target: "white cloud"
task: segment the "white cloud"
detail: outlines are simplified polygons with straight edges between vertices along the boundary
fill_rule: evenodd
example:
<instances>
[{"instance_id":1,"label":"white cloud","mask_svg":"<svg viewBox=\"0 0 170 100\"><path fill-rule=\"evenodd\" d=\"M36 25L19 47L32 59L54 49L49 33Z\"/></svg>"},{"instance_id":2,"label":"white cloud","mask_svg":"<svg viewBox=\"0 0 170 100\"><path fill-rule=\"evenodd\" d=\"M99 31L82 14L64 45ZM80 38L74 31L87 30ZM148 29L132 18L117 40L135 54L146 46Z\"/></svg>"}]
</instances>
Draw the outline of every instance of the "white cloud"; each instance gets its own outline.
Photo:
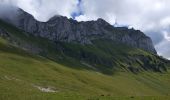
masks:
<instances>
[{"instance_id":1,"label":"white cloud","mask_svg":"<svg viewBox=\"0 0 170 100\"><path fill-rule=\"evenodd\" d=\"M7 4L12 5L16 5L17 0L0 0L0 4Z\"/></svg>"},{"instance_id":2,"label":"white cloud","mask_svg":"<svg viewBox=\"0 0 170 100\"><path fill-rule=\"evenodd\" d=\"M92 17L90 16L95 16L96 18L100 17L103 18L112 24L114 24L114 23L113 19L117 19L120 24L129 24L139 29L141 29L145 30L146 24L149 27L153 26L153 23L159 23L159 22L163 17L168 16L167 13L170 9L169 4L170 6L170 1L166 0L83 0L82 3L81 7L83 8L84 14L84 19L88 19ZM76 18L79 19L79 17ZM82 17L81 15L80 17ZM86 17L88 18L85 18Z\"/></svg>"},{"instance_id":3,"label":"white cloud","mask_svg":"<svg viewBox=\"0 0 170 100\"><path fill-rule=\"evenodd\" d=\"M167 31L165 31L163 32L165 40L170 41L170 36Z\"/></svg>"},{"instance_id":4,"label":"white cloud","mask_svg":"<svg viewBox=\"0 0 170 100\"><path fill-rule=\"evenodd\" d=\"M158 51L159 51L158 54L163 56L167 58L170 58L170 48L169 44L170 46L170 41L169 41L165 39L166 40L164 40L155 46Z\"/></svg>"},{"instance_id":5,"label":"white cloud","mask_svg":"<svg viewBox=\"0 0 170 100\"><path fill-rule=\"evenodd\" d=\"M78 1L76 0L0 0L0 4L3 5L7 4L9 5L13 5L21 8L31 14L37 19L41 21L47 21L47 20L55 15L61 15L66 16L70 18L71 17L71 13L76 10L76 8Z\"/></svg>"},{"instance_id":6,"label":"white cloud","mask_svg":"<svg viewBox=\"0 0 170 100\"><path fill-rule=\"evenodd\" d=\"M78 2L77 0L18 0L18 1L17 5L21 8L30 13L34 15L35 18L40 20L41 21L46 21L50 18L57 14L60 15L66 16L70 18L71 17L71 13L76 9L76 6Z\"/></svg>"}]
</instances>

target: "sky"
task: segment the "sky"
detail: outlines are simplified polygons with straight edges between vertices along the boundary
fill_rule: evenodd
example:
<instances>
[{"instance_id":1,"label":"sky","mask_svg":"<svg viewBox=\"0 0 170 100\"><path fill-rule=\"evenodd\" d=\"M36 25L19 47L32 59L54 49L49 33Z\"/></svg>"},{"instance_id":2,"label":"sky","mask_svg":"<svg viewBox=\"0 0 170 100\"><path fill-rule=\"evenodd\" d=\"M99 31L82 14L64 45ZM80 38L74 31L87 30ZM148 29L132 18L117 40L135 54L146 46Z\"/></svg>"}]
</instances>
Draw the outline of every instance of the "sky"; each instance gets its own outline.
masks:
<instances>
[{"instance_id":1,"label":"sky","mask_svg":"<svg viewBox=\"0 0 170 100\"><path fill-rule=\"evenodd\" d=\"M37 20L46 22L47 20L55 15L59 15L66 16L69 18L72 18L78 21L97 20L95 19L101 18L105 19L108 22L113 25L115 24L115 20L119 25L129 26L133 27L142 31L147 35L151 37L153 41L155 47L158 52L158 54L167 58L170 59L170 5L170 0L0 0L0 14L8 7L12 6L16 6L20 8L33 15Z\"/></svg>"}]
</instances>

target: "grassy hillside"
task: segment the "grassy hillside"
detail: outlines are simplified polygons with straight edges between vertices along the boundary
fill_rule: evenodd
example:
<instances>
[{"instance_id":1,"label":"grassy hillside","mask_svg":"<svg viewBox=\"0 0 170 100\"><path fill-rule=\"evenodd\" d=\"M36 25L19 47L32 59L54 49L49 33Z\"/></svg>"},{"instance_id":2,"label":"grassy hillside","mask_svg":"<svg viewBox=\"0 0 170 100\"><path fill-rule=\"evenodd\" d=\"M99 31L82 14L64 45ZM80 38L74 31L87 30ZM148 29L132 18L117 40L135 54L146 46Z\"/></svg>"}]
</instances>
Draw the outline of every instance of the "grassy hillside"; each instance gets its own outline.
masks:
<instances>
[{"instance_id":1,"label":"grassy hillside","mask_svg":"<svg viewBox=\"0 0 170 100\"><path fill-rule=\"evenodd\" d=\"M170 81L169 76L170 78L170 73L167 72L163 74L159 73L149 72L143 72L136 75L132 73L126 72L117 72L112 75L106 75L95 71L84 69L75 69L68 66L63 65L38 56L34 56L16 48L8 45L8 44L5 40L1 39L0 46L0 77L1 81L0 82L0 99L3 100L24 100L22 99L29 100L50 100L61 99L68 100L72 99L73 100L77 99L78 100L94 99L100 98L104 100L110 99L121 100L131 99L135 98L141 100L141 98L146 98L146 100L152 100L149 98L158 98L155 100L160 100L163 98L169 98L168 96L170 93L170 87L169 83ZM36 87L46 88L50 88L57 92L53 93L46 93L41 91ZM156 97L149 97L151 96L158 96ZM139 97L141 96L147 96L145 97Z\"/></svg>"},{"instance_id":2,"label":"grassy hillside","mask_svg":"<svg viewBox=\"0 0 170 100\"><path fill-rule=\"evenodd\" d=\"M0 21L0 27L8 32L8 38L11 44L12 44L29 52L45 57L54 61L59 62L67 66L78 69L80 68L87 69L96 70L105 74L109 74L110 75L114 73L114 72L118 70L125 71L130 71L134 73L138 73L138 72L150 70L150 71L161 72L167 71L167 61L166 60L161 58L154 54L149 53L143 50L136 48L130 47L124 44L115 41L103 39L94 40L92 45L84 45L76 43L67 43L56 41L54 42L44 38L38 37L33 36L18 29L13 26L6 23L2 21ZM93 66L91 67L87 66L89 65ZM83 62L83 67L82 65Z\"/></svg>"},{"instance_id":3,"label":"grassy hillside","mask_svg":"<svg viewBox=\"0 0 170 100\"><path fill-rule=\"evenodd\" d=\"M22 31L15 28L5 23L0 22L0 27L2 27L10 32L10 38L15 40L7 40L3 38L0 38L0 100L100 100L145 100L169 100L170 90L170 74L168 71L168 64L164 65L160 64L165 61L155 55L151 54L139 49L127 47L125 44L121 46L115 43L108 43L109 41L102 40L102 46L100 41L94 41L94 45L85 45L61 43L60 42L54 43L48 40L31 36L24 35ZM19 49L24 45L31 45L30 52ZM158 64L162 67L156 67L152 68L153 66ZM141 59L143 57L148 59L146 62ZM150 66L149 70L144 67L149 65ZM13 41L16 45L11 44ZM35 50L39 51L33 53ZM38 48L34 48L35 45Z\"/></svg>"}]
</instances>

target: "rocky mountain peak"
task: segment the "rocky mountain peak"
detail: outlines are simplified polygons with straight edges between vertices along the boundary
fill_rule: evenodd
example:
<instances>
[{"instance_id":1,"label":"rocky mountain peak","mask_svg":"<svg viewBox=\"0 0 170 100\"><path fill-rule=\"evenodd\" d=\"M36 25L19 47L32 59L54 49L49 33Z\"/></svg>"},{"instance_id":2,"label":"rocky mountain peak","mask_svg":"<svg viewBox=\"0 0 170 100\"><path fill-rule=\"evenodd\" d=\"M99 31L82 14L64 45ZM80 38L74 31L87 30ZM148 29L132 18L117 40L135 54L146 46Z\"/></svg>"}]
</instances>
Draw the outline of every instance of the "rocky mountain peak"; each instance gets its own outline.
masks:
<instances>
[{"instance_id":1,"label":"rocky mountain peak","mask_svg":"<svg viewBox=\"0 0 170 100\"><path fill-rule=\"evenodd\" d=\"M63 20L68 20L67 17L62 16L58 15L56 15L54 16L47 21L47 23L54 22L62 19Z\"/></svg>"},{"instance_id":2,"label":"rocky mountain peak","mask_svg":"<svg viewBox=\"0 0 170 100\"><path fill-rule=\"evenodd\" d=\"M142 32L138 30L130 29L123 27L114 27L104 20L100 18L96 21L79 22L72 20L74 19L69 19L66 17L60 16L56 16L52 17L49 21L45 22L40 22L36 20L33 16L27 13L21 9L19 9L18 13L18 17L16 18L16 22L12 24L21 29L35 36L37 36L47 38L55 42L55 41L66 42L70 43L71 42L83 44L93 44L93 41L103 39L107 39L118 42L126 44L130 46L142 49L156 54L156 51L153 45L152 40L148 37Z\"/></svg>"},{"instance_id":3,"label":"rocky mountain peak","mask_svg":"<svg viewBox=\"0 0 170 100\"><path fill-rule=\"evenodd\" d=\"M105 19L99 18L98 18L96 22L101 25L109 25L109 23L104 20Z\"/></svg>"}]
</instances>

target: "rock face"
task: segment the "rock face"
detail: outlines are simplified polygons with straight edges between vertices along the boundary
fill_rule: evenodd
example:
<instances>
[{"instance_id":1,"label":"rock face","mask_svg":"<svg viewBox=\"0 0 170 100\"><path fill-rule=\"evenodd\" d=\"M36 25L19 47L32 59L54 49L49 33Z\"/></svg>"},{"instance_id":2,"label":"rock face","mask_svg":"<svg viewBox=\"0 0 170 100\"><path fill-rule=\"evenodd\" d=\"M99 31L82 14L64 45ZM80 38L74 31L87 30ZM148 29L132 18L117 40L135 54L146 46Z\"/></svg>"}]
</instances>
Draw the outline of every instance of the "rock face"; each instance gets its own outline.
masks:
<instances>
[{"instance_id":1,"label":"rock face","mask_svg":"<svg viewBox=\"0 0 170 100\"><path fill-rule=\"evenodd\" d=\"M98 39L109 39L118 42L126 44L130 46L146 50L155 54L156 54L156 51L153 45L152 40L148 37L142 32L138 30L130 29L129 29L125 27L114 27L102 19L98 19L97 21L77 22L77 21L70 19L65 18L67 17L59 16L55 16L48 21L46 22L40 22L35 19L34 18L33 16L27 13L20 9L17 14L19 14L16 16L18 16L12 24L21 29L35 36L39 36L42 37L47 38L55 42L56 41L80 43L81 44L93 44L93 40L94 41Z\"/></svg>"},{"instance_id":2,"label":"rock face","mask_svg":"<svg viewBox=\"0 0 170 100\"><path fill-rule=\"evenodd\" d=\"M8 32L7 32L2 28L0 26L0 37L3 37L8 38L9 36Z\"/></svg>"},{"instance_id":3,"label":"rock face","mask_svg":"<svg viewBox=\"0 0 170 100\"><path fill-rule=\"evenodd\" d=\"M0 27L0 36L3 37L4 33L2 29Z\"/></svg>"},{"instance_id":4,"label":"rock face","mask_svg":"<svg viewBox=\"0 0 170 100\"><path fill-rule=\"evenodd\" d=\"M0 37L1 37L11 42L9 43L16 47L22 48L24 50L34 54L37 54L42 51L40 48L32 44L27 43L19 40L20 39L16 39L16 37L12 36L10 32L6 31L5 29L0 27Z\"/></svg>"}]
</instances>

